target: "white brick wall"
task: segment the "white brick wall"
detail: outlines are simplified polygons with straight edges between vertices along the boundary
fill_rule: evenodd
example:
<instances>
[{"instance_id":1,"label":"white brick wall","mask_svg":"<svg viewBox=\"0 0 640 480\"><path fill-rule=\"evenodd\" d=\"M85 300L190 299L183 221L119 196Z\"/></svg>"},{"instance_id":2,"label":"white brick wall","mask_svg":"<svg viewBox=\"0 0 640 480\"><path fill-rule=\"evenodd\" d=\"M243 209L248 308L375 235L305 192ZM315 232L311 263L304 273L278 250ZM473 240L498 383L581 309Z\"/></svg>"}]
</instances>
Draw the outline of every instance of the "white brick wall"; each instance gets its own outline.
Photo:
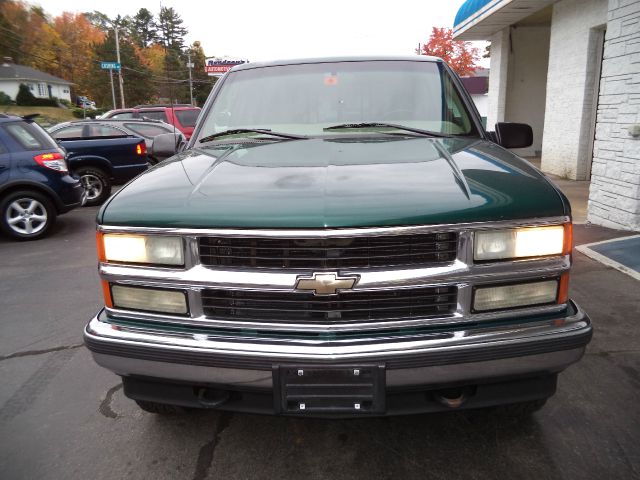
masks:
<instances>
[{"instance_id":1,"label":"white brick wall","mask_svg":"<svg viewBox=\"0 0 640 480\"><path fill-rule=\"evenodd\" d=\"M583 180L588 178L593 137L594 109L594 101L596 97L599 42L598 38L607 20L607 0L562 0L554 5L551 26L550 45L541 167L543 171L572 179Z\"/></svg>"},{"instance_id":2,"label":"white brick wall","mask_svg":"<svg viewBox=\"0 0 640 480\"><path fill-rule=\"evenodd\" d=\"M628 130L631 125L640 123L640 0L609 0L607 29L605 41L600 93L598 106L591 186L589 198L588 220L601 225L630 230L640 230L640 138L631 136Z\"/></svg>"},{"instance_id":3,"label":"white brick wall","mask_svg":"<svg viewBox=\"0 0 640 480\"><path fill-rule=\"evenodd\" d=\"M501 122L505 120L507 82L509 51L509 29L506 28L494 34L491 38L491 48L488 99L487 124L487 130L493 130L496 123Z\"/></svg>"}]
</instances>

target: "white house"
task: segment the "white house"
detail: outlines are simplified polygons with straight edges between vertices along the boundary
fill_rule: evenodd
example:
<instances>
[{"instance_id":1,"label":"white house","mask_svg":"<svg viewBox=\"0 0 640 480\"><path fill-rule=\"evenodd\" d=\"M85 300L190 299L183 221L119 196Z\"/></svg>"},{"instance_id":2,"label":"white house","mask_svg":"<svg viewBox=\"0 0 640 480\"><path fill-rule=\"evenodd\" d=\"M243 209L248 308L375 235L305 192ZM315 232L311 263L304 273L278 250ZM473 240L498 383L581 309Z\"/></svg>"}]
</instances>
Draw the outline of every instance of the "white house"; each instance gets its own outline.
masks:
<instances>
[{"instance_id":1,"label":"white house","mask_svg":"<svg viewBox=\"0 0 640 480\"><path fill-rule=\"evenodd\" d=\"M55 76L37 70L27 66L14 64L10 58L5 58L0 66L0 91L5 93L14 101L18 93L20 84L25 84L30 88L31 92L35 97L42 98L49 98L54 97L71 101L70 90L71 82Z\"/></svg>"},{"instance_id":2,"label":"white house","mask_svg":"<svg viewBox=\"0 0 640 480\"><path fill-rule=\"evenodd\" d=\"M486 127L486 120L488 112L488 85L489 69L479 67L475 71L473 75L462 77L461 78L463 84L471 96L479 113L482 118L483 123Z\"/></svg>"},{"instance_id":3,"label":"white house","mask_svg":"<svg viewBox=\"0 0 640 480\"><path fill-rule=\"evenodd\" d=\"M534 128L534 145L518 154L541 155L541 170L571 179L591 181L588 211L588 221L615 228L640 231L640 0L466 0L461 6L454 22L454 38L461 40L485 40L491 42L491 48L487 124L488 128L501 120L528 123Z\"/></svg>"}]
</instances>

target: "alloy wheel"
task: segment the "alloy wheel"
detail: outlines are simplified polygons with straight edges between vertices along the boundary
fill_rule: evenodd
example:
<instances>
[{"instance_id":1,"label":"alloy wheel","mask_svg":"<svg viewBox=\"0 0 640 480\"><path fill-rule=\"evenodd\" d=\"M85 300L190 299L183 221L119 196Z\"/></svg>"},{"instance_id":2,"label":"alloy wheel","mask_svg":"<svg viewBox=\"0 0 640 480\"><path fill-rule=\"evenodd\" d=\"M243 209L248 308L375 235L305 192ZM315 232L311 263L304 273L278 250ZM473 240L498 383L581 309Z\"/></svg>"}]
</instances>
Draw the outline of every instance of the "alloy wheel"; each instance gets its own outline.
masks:
<instances>
[{"instance_id":1,"label":"alloy wheel","mask_svg":"<svg viewBox=\"0 0 640 480\"><path fill-rule=\"evenodd\" d=\"M48 219L47 211L44 205L40 202L32 198L18 198L9 205L5 214L5 218L6 222L11 229L16 232L23 235L31 235L36 234L41 231L46 227Z\"/></svg>"},{"instance_id":2,"label":"alloy wheel","mask_svg":"<svg viewBox=\"0 0 640 480\"><path fill-rule=\"evenodd\" d=\"M99 177L95 175L91 174L83 174L80 178L81 183L85 189L87 196L87 200L93 200L97 198L102 194L103 188L103 184Z\"/></svg>"}]
</instances>

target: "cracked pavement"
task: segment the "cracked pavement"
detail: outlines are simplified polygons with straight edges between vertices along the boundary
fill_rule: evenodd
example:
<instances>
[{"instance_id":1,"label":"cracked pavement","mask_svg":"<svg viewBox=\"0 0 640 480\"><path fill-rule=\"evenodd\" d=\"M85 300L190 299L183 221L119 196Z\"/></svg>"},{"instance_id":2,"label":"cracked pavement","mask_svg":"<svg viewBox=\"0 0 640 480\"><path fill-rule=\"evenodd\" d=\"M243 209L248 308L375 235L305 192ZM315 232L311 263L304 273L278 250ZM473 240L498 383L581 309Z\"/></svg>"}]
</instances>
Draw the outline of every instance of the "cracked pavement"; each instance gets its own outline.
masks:
<instances>
[{"instance_id":1,"label":"cracked pavement","mask_svg":"<svg viewBox=\"0 0 640 480\"><path fill-rule=\"evenodd\" d=\"M14 243L0 237L0 475L1 479L75 479L149 478L160 479L267 478L343 479L396 478L470 479L482 478L562 479L640 478L640 328L640 282L577 253L571 283L572 296L589 313L597 330L583 360L559 376L558 391L545 408L526 421L503 418L494 413L474 414L460 412L378 419L332 420L287 418L203 411L183 416L158 417L141 410L124 396L119 378L95 364L81 342L82 326L100 308L101 300L95 257L94 226L95 208L85 208L60 217L53 236L38 242ZM591 226L575 226L576 245L621 235L622 233Z\"/></svg>"}]
</instances>

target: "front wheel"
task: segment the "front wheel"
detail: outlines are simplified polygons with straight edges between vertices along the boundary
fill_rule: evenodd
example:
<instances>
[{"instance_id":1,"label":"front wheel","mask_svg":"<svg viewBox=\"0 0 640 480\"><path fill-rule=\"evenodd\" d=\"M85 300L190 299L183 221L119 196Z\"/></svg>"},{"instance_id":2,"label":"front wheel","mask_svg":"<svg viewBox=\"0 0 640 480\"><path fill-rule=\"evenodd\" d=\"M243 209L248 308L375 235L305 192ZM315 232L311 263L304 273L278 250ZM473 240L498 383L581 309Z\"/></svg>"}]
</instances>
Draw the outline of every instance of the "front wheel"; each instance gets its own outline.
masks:
<instances>
[{"instance_id":1,"label":"front wheel","mask_svg":"<svg viewBox=\"0 0 640 480\"><path fill-rule=\"evenodd\" d=\"M75 173L79 176L80 181L86 192L87 196L87 200L84 206L91 206L100 205L111 195L111 183L108 176L101 170L92 167L79 168Z\"/></svg>"},{"instance_id":2,"label":"front wheel","mask_svg":"<svg viewBox=\"0 0 640 480\"><path fill-rule=\"evenodd\" d=\"M43 194L33 191L18 191L9 194L0 201L0 227L2 231L14 239L19 240L33 240L41 238L46 235L54 224L56 219L56 210L50 199Z\"/></svg>"}]
</instances>

